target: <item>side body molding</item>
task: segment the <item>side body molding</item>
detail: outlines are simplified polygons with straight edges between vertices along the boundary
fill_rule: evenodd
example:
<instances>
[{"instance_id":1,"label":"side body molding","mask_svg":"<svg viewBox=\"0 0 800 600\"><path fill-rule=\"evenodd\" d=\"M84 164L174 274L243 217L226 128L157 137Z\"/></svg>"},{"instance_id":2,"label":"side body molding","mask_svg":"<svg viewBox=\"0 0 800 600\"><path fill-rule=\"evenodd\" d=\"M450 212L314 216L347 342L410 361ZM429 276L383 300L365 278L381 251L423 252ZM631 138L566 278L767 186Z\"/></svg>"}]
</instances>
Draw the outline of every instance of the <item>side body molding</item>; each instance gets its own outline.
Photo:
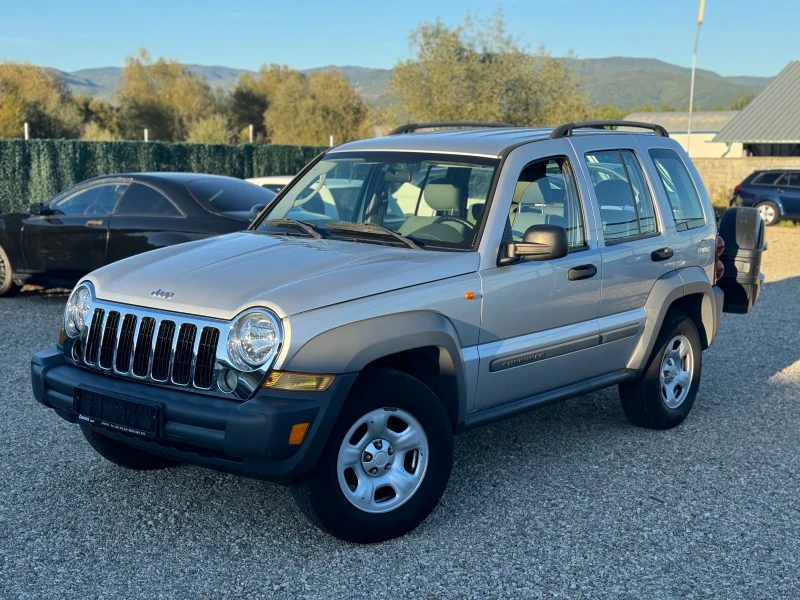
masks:
<instances>
[{"instance_id":1,"label":"side body molding","mask_svg":"<svg viewBox=\"0 0 800 600\"><path fill-rule=\"evenodd\" d=\"M433 311L412 311L371 318L341 326L324 332L308 341L282 365L281 369L301 372L340 373L358 372L374 360L399 352L425 347L439 347L439 362L444 385L453 384L458 396L458 422L464 419L467 390L464 364L461 355L461 344L457 331L449 319L440 313Z\"/></svg>"},{"instance_id":2,"label":"side body molding","mask_svg":"<svg viewBox=\"0 0 800 600\"><path fill-rule=\"evenodd\" d=\"M699 267L686 267L666 274L657 280L651 290L644 307L646 318L644 329L640 341L628 363L627 368L635 370L644 369L669 308L675 301L692 294L702 294L701 309L701 336L710 346L715 334L714 295L713 289L704 270Z\"/></svg>"}]
</instances>

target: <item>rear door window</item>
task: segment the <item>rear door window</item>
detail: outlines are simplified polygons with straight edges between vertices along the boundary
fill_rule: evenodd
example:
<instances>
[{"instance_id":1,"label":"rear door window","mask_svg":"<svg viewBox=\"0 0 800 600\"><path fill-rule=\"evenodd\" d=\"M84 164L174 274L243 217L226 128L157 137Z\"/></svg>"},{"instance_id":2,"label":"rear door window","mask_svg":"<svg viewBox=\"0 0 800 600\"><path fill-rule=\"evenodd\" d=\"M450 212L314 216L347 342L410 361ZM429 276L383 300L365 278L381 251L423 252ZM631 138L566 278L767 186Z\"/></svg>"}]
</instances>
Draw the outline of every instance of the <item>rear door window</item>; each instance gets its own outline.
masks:
<instances>
[{"instance_id":1,"label":"rear door window","mask_svg":"<svg viewBox=\"0 0 800 600\"><path fill-rule=\"evenodd\" d=\"M677 153L668 149L650 149L649 153L655 165L666 194L669 200L677 230L684 231L704 226L706 221L701 201L694 183L685 165Z\"/></svg>"},{"instance_id":2,"label":"rear door window","mask_svg":"<svg viewBox=\"0 0 800 600\"><path fill-rule=\"evenodd\" d=\"M766 185L770 185L775 184L778 179L782 177L783 173L779 171L774 171L770 172L765 172L758 176L753 180L753 184Z\"/></svg>"},{"instance_id":3,"label":"rear door window","mask_svg":"<svg viewBox=\"0 0 800 600\"><path fill-rule=\"evenodd\" d=\"M638 159L632 150L609 150L589 152L584 156L595 190L604 236L606 243L613 243L657 233L657 226L653 201L645 177Z\"/></svg>"},{"instance_id":4,"label":"rear door window","mask_svg":"<svg viewBox=\"0 0 800 600\"><path fill-rule=\"evenodd\" d=\"M800 171L796 172L791 172L786 174L785 178L781 181L781 185L786 185L792 187L800 187Z\"/></svg>"}]
</instances>

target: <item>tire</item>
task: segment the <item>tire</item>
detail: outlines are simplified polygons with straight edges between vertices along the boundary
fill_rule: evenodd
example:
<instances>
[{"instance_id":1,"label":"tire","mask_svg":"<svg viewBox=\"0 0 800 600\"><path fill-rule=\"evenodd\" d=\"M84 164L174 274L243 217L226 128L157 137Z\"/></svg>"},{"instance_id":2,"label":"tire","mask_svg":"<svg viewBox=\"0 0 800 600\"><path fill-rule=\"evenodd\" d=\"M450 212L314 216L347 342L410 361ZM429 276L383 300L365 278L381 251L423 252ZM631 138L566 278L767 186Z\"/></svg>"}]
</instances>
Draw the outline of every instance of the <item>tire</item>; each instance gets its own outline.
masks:
<instances>
[{"instance_id":1,"label":"tire","mask_svg":"<svg viewBox=\"0 0 800 600\"><path fill-rule=\"evenodd\" d=\"M642 378L619 384L619 392L623 410L629 420L636 425L647 428L661 430L674 428L684 421L693 406L700 383L702 364L702 348L699 334L693 321L682 311L670 311L666 316ZM673 352L668 354L668 350L676 348L676 339L688 345L688 353L680 358ZM662 380L662 367L667 374ZM670 364L668 358L674 358ZM685 380L686 384L680 385Z\"/></svg>"},{"instance_id":2,"label":"tire","mask_svg":"<svg viewBox=\"0 0 800 600\"><path fill-rule=\"evenodd\" d=\"M13 281L13 276L12 267L8 256L2 247L0 245L0 297L7 297L15 295L20 291L21 287Z\"/></svg>"},{"instance_id":3,"label":"tire","mask_svg":"<svg viewBox=\"0 0 800 600\"><path fill-rule=\"evenodd\" d=\"M181 463L160 456L149 453L114 440L85 425L81 425L81 431L92 448L105 459L121 467L139 471L163 469L177 466Z\"/></svg>"},{"instance_id":4,"label":"tire","mask_svg":"<svg viewBox=\"0 0 800 600\"><path fill-rule=\"evenodd\" d=\"M451 423L441 402L429 388L416 378L390 368L375 368L363 372L356 382L339 416L318 462L309 474L291 487L292 496L300 511L320 529L342 540L358 543L375 543L401 536L418 526L433 511L443 494L449 479L453 460L453 436ZM396 443L399 451L391 450Z\"/></svg>"},{"instance_id":5,"label":"tire","mask_svg":"<svg viewBox=\"0 0 800 600\"><path fill-rule=\"evenodd\" d=\"M780 209L776 203L771 201L763 201L756 204L755 208L758 209L766 226L773 226L778 224L782 219Z\"/></svg>"}]
</instances>

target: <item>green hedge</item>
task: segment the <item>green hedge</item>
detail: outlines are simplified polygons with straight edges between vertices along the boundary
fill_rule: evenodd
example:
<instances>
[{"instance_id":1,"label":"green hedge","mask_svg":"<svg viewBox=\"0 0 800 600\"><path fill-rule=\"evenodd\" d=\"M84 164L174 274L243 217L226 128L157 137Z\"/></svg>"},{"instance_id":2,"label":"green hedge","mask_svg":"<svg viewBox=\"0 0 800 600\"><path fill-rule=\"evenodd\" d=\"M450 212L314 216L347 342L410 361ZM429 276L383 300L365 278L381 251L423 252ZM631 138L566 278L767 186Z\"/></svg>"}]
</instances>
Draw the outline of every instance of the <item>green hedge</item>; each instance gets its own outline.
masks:
<instances>
[{"instance_id":1,"label":"green hedge","mask_svg":"<svg viewBox=\"0 0 800 600\"><path fill-rule=\"evenodd\" d=\"M316 147L269 145L213 145L135 141L129 142L93 142L70 140L31 140L1 139L0 144L0 214L24 209L34 202L42 202L60 191L88 178L104 174L153 171L179 171L218 174L241 178L274 175L294 175L323 149Z\"/></svg>"}]
</instances>

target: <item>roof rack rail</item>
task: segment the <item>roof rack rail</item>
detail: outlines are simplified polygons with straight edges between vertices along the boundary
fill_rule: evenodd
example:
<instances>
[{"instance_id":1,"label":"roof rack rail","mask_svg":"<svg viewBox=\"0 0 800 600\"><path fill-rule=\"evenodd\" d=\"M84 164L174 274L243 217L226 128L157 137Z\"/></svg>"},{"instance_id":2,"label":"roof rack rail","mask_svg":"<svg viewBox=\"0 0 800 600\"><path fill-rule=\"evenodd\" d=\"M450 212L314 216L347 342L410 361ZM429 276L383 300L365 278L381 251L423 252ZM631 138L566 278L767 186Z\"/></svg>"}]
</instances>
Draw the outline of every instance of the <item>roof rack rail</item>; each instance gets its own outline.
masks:
<instances>
[{"instance_id":1,"label":"roof rack rail","mask_svg":"<svg viewBox=\"0 0 800 600\"><path fill-rule=\"evenodd\" d=\"M516 127L516 125L503 123L472 121L437 121L439 122L416 123L411 123L400 126L388 133L389 136L410 133L414 132L420 129L453 127L454 128L464 127L485 128L503 128Z\"/></svg>"},{"instance_id":2,"label":"roof rack rail","mask_svg":"<svg viewBox=\"0 0 800 600\"><path fill-rule=\"evenodd\" d=\"M563 124L557 127L550 133L549 138L554 139L572 136L575 129L591 128L594 129L605 129L608 127L628 127L645 129L653 131L656 136L665 137L669 137L668 133L665 128L657 124L631 121L589 121Z\"/></svg>"}]
</instances>

